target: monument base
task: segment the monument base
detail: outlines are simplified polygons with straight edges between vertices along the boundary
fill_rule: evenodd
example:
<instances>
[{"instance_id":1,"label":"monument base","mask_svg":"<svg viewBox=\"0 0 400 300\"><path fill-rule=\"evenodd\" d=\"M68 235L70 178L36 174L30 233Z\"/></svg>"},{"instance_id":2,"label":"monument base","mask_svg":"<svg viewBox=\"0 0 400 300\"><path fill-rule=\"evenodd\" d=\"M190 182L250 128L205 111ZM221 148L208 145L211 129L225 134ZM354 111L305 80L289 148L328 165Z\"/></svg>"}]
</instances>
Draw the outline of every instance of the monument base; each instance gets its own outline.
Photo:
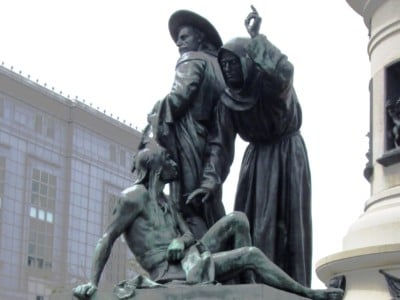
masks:
<instances>
[{"instance_id":1,"label":"monument base","mask_svg":"<svg viewBox=\"0 0 400 300\"><path fill-rule=\"evenodd\" d=\"M164 288L142 289L138 289L133 297L127 298L125 300L196 300L223 300L227 299L232 300L302 300L309 299L280 290L261 284L244 284L240 285L213 285L189 287L172 287ZM91 300L118 300L118 298L110 292L99 290L92 296ZM75 299L71 293L54 294L50 296L50 300L68 300Z\"/></svg>"}]
</instances>

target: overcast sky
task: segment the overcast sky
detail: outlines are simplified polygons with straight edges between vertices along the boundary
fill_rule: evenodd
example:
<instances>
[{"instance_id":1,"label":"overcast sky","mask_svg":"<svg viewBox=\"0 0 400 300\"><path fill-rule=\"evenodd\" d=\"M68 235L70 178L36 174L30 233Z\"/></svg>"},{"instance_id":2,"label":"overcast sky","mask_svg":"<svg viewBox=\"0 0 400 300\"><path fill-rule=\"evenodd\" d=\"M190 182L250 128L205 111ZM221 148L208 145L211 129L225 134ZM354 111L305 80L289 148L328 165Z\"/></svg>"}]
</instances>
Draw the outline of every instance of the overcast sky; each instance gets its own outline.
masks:
<instances>
[{"instance_id":1,"label":"overcast sky","mask_svg":"<svg viewBox=\"0 0 400 300\"><path fill-rule=\"evenodd\" d=\"M368 150L369 110L368 82L370 75L367 51L368 33L361 17L343 0L271 0L235 1L147 0L143 1L121 0L81 0L57 1L1 0L2 14L0 21L2 44L0 48L0 59L7 68L11 67L34 80L39 79L39 83L71 97L84 100L108 114L132 124L140 129L145 125L147 114L155 102L167 94L172 84L178 52L169 34L167 25L170 14L179 9L189 9L202 15L214 24L225 42L234 37L247 35L243 22L250 9L250 4L254 5L263 19L261 31L288 56L295 67L294 84L303 109L303 122L302 133L308 149L311 167L313 188L314 266L319 259L342 250L342 239L350 226L362 212L369 195L369 185L362 174L366 161L365 154ZM235 163L224 187L224 201L227 211L231 211L239 167L244 147L244 143L238 142ZM322 283L314 276L313 287L322 287Z\"/></svg>"}]
</instances>

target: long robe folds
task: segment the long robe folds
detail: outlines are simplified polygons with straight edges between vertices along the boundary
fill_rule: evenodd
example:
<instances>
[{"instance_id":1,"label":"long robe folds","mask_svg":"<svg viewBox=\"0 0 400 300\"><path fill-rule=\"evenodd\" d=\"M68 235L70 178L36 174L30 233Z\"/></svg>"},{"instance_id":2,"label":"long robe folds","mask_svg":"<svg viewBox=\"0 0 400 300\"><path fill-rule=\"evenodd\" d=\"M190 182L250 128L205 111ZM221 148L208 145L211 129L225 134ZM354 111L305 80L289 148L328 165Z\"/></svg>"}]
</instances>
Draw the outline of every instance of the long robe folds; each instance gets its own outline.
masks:
<instances>
[{"instance_id":1,"label":"long robe folds","mask_svg":"<svg viewBox=\"0 0 400 300\"><path fill-rule=\"evenodd\" d=\"M178 163L180 176L179 181L172 186L172 198L179 201L178 205L185 219L196 238L200 239L205 232L219 219L226 214L221 199L221 189L216 193L214 199L208 203L193 205L185 204L188 196L200 183L203 167L204 158L211 119L218 99L224 87L224 81L215 55L205 52L196 51L183 54L177 62L174 83L170 93L159 103L155 133L158 143L170 151L174 159Z\"/></svg>"},{"instance_id":2,"label":"long robe folds","mask_svg":"<svg viewBox=\"0 0 400 300\"><path fill-rule=\"evenodd\" d=\"M234 143L236 134L249 143L243 158L238 183L234 209L246 213L250 222L253 244L258 247L275 263L293 278L304 285L310 286L311 274L312 239L311 202L311 179L306 148L299 131L302 122L301 109L292 85L293 77L293 67L284 55L262 35L252 39L237 39L223 46L225 50L230 51L240 58L245 80L244 87L239 91L225 90L217 107L214 131L210 135L210 152L203 176L202 186L214 189L225 180L234 157ZM251 63L253 68L251 73Z\"/></svg>"}]
</instances>

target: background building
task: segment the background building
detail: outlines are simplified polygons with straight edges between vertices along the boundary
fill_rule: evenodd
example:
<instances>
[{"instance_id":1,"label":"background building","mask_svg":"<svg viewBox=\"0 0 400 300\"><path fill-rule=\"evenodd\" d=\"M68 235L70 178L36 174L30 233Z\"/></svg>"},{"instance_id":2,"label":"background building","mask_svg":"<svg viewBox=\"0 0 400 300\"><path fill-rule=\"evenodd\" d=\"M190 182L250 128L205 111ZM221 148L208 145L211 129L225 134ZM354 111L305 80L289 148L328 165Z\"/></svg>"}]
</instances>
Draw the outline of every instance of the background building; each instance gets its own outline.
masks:
<instances>
[{"instance_id":1,"label":"background building","mask_svg":"<svg viewBox=\"0 0 400 300\"><path fill-rule=\"evenodd\" d=\"M371 191L370 197L365 204L364 213L352 224L343 240L343 251L324 258L318 263L317 272L321 280L327 283L336 276L340 282L345 283L345 300L356 300L399 299L400 291L400 174L400 22L400 0L347 0L348 4L362 17L369 32L369 42L367 48L370 60L371 79L369 87L370 91L370 147L368 155L369 161L364 173L370 183Z\"/></svg>"},{"instance_id":2,"label":"background building","mask_svg":"<svg viewBox=\"0 0 400 300\"><path fill-rule=\"evenodd\" d=\"M110 217L117 196L122 189L132 184L133 176L130 172L133 154L137 147L141 135L138 131L77 100L71 100L8 69L0 66L0 299L17 300L44 300L54 290L72 287L87 280L90 273L91 258L95 245ZM128 251L120 239L114 247L111 259L107 265L102 277L102 285L109 283L113 284L129 276L127 265Z\"/></svg>"}]
</instances>

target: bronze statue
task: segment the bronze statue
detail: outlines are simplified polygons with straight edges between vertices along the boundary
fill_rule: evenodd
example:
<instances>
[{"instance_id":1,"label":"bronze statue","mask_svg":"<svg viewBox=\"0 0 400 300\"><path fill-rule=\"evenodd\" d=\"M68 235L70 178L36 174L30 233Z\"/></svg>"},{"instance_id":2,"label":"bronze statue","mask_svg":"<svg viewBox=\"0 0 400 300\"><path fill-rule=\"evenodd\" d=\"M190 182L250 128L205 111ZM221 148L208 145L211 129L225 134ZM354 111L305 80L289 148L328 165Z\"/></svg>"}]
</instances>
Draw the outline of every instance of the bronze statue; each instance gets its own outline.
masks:
<instances>
[{"instance_id":1,"label":"bronze statue","mask_svg":"<svg viewBox=\"0 0 400 300\"><path fill-rule=\"evenodd\" d=\"M152 286L171 283L175 280L192 284L228 278L249 269L253 270L261 279L262 283L290 292L313 299L342 299L343 291L339 289L313 290L303 286L292 279L266 257L259 249L250 246L249 224L245 214L237 212L227 215L214 224L206 234L199 240L195 240L184 221L177 210L175 205L163 192L164 185L177 178L177 167L165 151L143 149L136 156L135 168L139 177L133 186L123 191L115 211L113 219L95 248L90 281L74 289L74 296L80 299L88 299L96 292L101 273L108 259L114 242L120 235L124 235L127 244L139 262L150 275L150 279L141 281Z\"/></svg>"},{"instance_id":2,"label":"bronze statue","mask_svg":"<svg viewBox=\"0 0 400 300\"><path fill-rule=\"evenodd\" d=\"M180 178L178 182L172 185L171 191L177 201L184 218L197 238L201 237L218 219L226 214L221 199L221 190L215 190L212 199L207 203L197 203L185 204L188 195L199 185L203 169L203 163L206 147L207 138L212 117L212 113L220 94L224 87L223 77L217 61L217 51L222 44L219 34L210 22L204 18L190 11L181 10L176 12L170 17L169 24L170 33L179 50L181 56L177 62L174 82L171 90L167 96L156 105L151 117L153 125L154 135L158 143L170 151L174 159L178 163Z\"/></svg>"},{"instance_id":3,"label":"bronze statue","mask_svg":"<svg viewBox=\"0 0 400 300\"><path fill-rule=\"evenodd\" d=\"M391 129L391 136L393 139L394 148L399 148L400 146L400 98L393 100L387 102L386 109L387 107L387 112L393 125Z\"/></svg>"},{"instance_id":4,"label":"bronze statue","mask_svg":"<svg viewBox=\"0 0 400 300\"><path fill-rule=\"evenodd\" d=\"M276 264L298 282L310 287L311 275L312 242L311 197L311 180L306 147L300 132L302 117L301 109L293 85L293 66L284 54L263 35L259 34L261 19L254 7L252 12L246 17L245 24L251 38L235 38L221 47L218 57L227 86L217 106L214 128L210 134L210 154L205 165L202 183L198 189L190 195L189 201L207 201L209 196L226 178L233 160L235 138L237 134L249 144L243 157L237 189L234 210L245 212L250 222L250 230L254 245L260 249Z\"/></svg>"}]
</instances>

